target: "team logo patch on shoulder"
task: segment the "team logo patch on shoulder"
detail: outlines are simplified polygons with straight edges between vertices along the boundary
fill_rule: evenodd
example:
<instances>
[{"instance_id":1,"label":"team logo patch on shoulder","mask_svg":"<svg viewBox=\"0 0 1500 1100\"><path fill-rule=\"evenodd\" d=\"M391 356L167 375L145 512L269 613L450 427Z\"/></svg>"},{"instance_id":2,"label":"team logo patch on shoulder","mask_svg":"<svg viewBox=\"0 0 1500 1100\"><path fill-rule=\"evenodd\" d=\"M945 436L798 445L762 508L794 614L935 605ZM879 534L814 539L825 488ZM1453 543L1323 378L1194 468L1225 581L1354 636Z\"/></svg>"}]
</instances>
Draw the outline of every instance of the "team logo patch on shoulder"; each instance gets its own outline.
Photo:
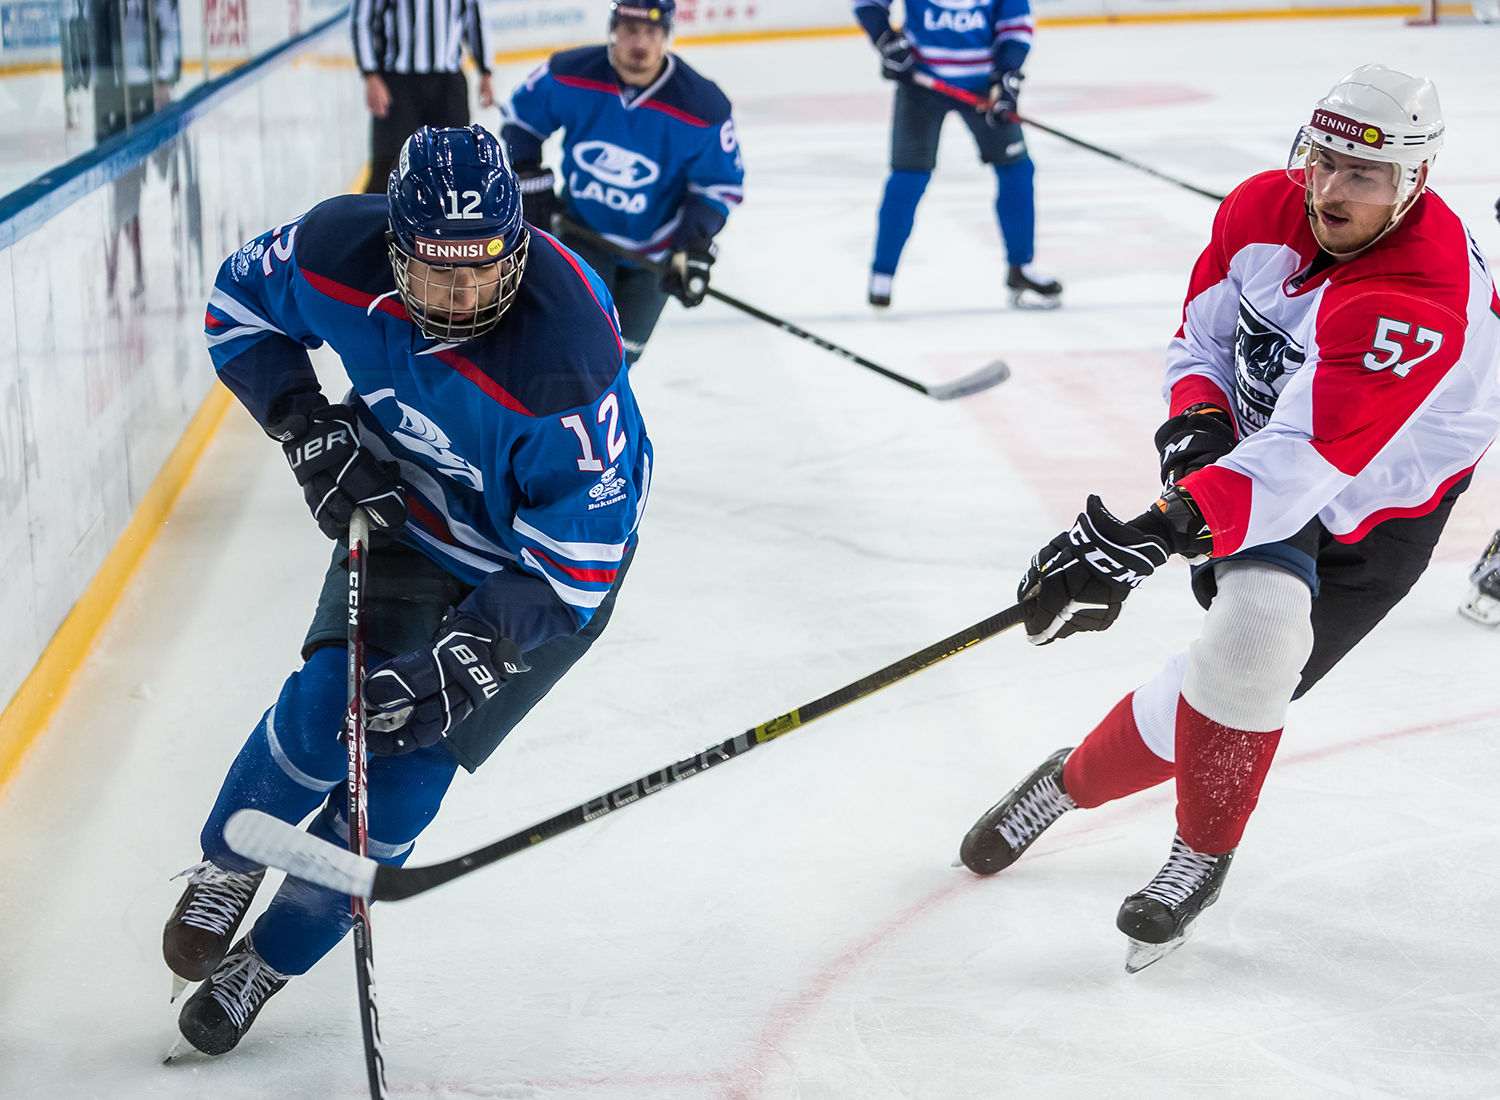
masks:
<instances>
[{"instance_id":1,"label":"team logo patch on shoulder","mask_svg":"<svg viewBox=\"0 0 1500 1100\"><path fill-rule=\"evenodd\" d=\"M604 470L596 484L590 488L589 493L592 502L588 507L592 510L618 503L625 499L626 478L618 476L618 467L613 465Z\"/></svg>"}]
</instances>

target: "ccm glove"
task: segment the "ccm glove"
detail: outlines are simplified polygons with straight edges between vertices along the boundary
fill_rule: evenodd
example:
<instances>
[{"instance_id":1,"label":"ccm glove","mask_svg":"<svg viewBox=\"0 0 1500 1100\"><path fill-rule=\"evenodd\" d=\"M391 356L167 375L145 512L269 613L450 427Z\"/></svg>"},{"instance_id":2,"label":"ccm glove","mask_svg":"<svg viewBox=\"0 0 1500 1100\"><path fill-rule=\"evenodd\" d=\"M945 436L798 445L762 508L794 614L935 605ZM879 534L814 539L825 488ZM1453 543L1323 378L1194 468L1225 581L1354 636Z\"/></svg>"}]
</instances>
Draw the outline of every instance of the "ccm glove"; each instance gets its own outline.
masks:
<instances>
[{"instance_id":1,"label":"ccm glove","mask_svg":"<svg viewBox=\"0 0 1500 1100\"><path fill-rule=\"evenodd\" d=\"M1229 414L1219 406L1203 403L1191 407L1164 422L1155 433L1154 441L1159 453L1161 477L1164 485L1173 484L1189 474L1213 463L1233 449L1237 442L1235 429Z\"/></svg>"},{"instance_id":2,"label":"ccm glove","mask_svg":"<svg viewBox=\"0 0 1500 1100\"><path fill-rule=\"evenodd\" d=\"M281 441L289 464L303 491L308 505L324 534L336 540L345 536L355 507L364 507L374 525L392 531L406 522L407 511L395 464L381 461L360 445L355 412L347 405L327 405L305 416L299 414L270 427L270 433Z\"/></svg>"},{"instance_id":3,"label":"ccm glove","mask_svg":"<svg viewBox=\"0 0 1500 1100\"><path fill-rule=\"evenodd\" d=\"M998 125L1010 121L1018 109L1018 95L1021 82L1024 78L1019 70L1006 70L992 73L989 105L986 109L987 118L991 125Z\"/></svg>"},{"instance_id":4,"label":"ccm glove","mask_svg":"<svg viewBox=\"0 0 1500 1100\"><path fill-rule=\"evenodd\" d=\"M395 657L371 673L364 684L368 752L379 756L395 755L434 745L482 704L494 697L509 677L529 670L516 645L478 617L450 609L429 645Z\"/></svg>"},{"instance_id":5,"label":"ccm glove","mask_svg":"<svg viewBox=\"0 0 1500 1100\"><path fill-rule=\"evenodd\" d=\"M915 59L912 42L903 30L888 29L875 41L875 45L881 56L881 76L885 79L906 83L912 79L912 70Z\"/></svg>"},{"instance_id":6,"label":"ccm glove","mask_svg":"<svg viewBox=\"0 0 1500 1100\"><path fill-rule=\"evenodd\" d=\"M1106 509L1097 495L1091 495L1072 528L1050 541L1035 555L1018 588L1018 598L1025 606L1025 625L1029 643L1041 645L1080 631L1101 631L1113 624L1131 590L1168 560L1170 544L1157 534L1118 519Z\"/></svg>"},{"instance_id":7,"label":"ccm glove","mask_svg":"<svg viewBox=\"0 0 1500 1100\"><path fill-rule=\"evenodd\" d=\"M562 204L556 192L556 179L552 169L543 169L539 163L534 162L515 168L522 197L523 217L525 221L547 232L552 232L553 218L563 213Z\"/></svg>"},{"instance_id":8,"label":"ccm glove","mask_svg":"<svg viewBox=\"0 0 1500 1100\"><path fill-rule=\"evenodd\" d=\"M709 285L710 270L715 257L705 249L693 248L672 253L667 262L660 284L663 291L676 297L687 308L695 307L703 301Z\"/></svg>"}]
</instances>

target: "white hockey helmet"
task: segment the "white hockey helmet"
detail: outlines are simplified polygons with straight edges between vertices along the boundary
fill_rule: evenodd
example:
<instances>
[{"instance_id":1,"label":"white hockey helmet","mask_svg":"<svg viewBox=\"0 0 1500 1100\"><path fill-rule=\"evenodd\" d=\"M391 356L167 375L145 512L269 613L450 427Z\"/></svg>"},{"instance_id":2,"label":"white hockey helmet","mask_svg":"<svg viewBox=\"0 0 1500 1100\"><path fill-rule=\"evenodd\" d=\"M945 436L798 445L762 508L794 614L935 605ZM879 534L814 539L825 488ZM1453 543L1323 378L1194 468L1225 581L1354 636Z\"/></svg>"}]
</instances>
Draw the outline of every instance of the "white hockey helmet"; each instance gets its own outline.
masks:
<instances>
[{"instance_id":1,"label":"white hockey helmet","mask_svg":"<svg viewBox=\"0 0 1500 1100\"><path fill-rule=\"evenodd\" d=\"M1304 171L1315 161L1318 148L1345 155L1394 165L1394 193L1389 200L1402 213L1420 191L1422 165L1430 165L1441 147L1445 129L1436 88L1428 78L1413 77L1379 64L1366 64L1343 76L1316 105L1309 122L1300 129L1288 163L1288 172L1301 183L1305 178Z\"/></svg>"}]
</instances>

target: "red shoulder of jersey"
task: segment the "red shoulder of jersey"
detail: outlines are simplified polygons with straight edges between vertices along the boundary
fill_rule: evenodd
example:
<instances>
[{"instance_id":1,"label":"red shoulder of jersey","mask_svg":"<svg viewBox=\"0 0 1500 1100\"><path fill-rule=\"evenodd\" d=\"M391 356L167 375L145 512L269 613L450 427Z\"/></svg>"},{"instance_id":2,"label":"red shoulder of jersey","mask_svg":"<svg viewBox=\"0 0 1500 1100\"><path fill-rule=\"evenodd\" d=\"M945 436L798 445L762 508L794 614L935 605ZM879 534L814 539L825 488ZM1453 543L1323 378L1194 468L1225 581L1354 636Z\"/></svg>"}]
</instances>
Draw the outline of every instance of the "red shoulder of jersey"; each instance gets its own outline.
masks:
<instances>
[{"instance_id":1,"label":"red shoulder of jersey","mask_svg":"<svg viewBox=\"0 0 1500 1100\"><path fill-rule=\"evenodd\" d=\"M1312 391L1312 444L1330 464L1347 474L1357 473L1405 424L1460 359L1465 343L1470 277L1467 236L1460 221L1436 195L1424 194L1399 228L1365 255L1335 266L1319 309L1316 327L1318 364Z\"/></svg>"}]
</instances>

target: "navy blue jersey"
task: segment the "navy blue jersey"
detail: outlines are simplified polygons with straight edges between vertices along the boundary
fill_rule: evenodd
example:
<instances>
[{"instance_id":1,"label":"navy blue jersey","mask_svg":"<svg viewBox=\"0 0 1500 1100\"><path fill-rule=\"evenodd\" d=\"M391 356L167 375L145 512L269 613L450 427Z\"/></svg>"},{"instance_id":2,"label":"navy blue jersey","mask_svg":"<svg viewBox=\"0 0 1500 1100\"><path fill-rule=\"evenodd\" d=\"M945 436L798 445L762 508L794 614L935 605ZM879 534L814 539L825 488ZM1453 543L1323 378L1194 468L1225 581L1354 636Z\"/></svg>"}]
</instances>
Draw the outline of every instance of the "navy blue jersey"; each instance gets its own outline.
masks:
<instances>
[{"instance_id":1,"label":"navy blue jersey","mask_svg":"<svg viewBox=\"0 0 1500 1100\"><path fill-rule=\"evenodd\" d=\"M502 108L502 134L514 164L540 161L542 144L555 130L564 129L562 168L564 199L569 217L626 248L658 258L672 250L706 246L742 198L743 168L729 101L713 83L669 52L662 75L646 89L623 87L603 45L555 53L520 85Z\"/></svg>"},{"instance_id":2,"label":"navy blue jersey","mask_svg":"<svg viewBox=\"0 0 1500 1100\"><path fill-rule=\"evenodd\" d=\"M992 72L1020 69L1030 49L1034 25L1029 0L905 0L905 31L914 44L917 70L975 92L988 90ZM889 17L891 0L851 0L854 13L873 41L890 28Z\"/></svg>"},{"instance_id":3,"label":"navy blue jersey","mask_svg":"<svg viewBox=\"0 0 1500 1100\"><path fill-rule=\"evenodd\" d=\"M494 330L459 345L428 340L413 326L398 294L387 253L385 196L340 196L246 244L221 266L206 314L207 340L219 377L264 427L323 403L307 350L327 343L343 360L364 444L380 458L398 463L411 518L396 536L477 589L463 602L525 650L582 627L602 601L636 532L649 487L652 449L628 382L612 299L597 275L557 240L534 229L519 293Z\"/></svg>"}]
</instances>

